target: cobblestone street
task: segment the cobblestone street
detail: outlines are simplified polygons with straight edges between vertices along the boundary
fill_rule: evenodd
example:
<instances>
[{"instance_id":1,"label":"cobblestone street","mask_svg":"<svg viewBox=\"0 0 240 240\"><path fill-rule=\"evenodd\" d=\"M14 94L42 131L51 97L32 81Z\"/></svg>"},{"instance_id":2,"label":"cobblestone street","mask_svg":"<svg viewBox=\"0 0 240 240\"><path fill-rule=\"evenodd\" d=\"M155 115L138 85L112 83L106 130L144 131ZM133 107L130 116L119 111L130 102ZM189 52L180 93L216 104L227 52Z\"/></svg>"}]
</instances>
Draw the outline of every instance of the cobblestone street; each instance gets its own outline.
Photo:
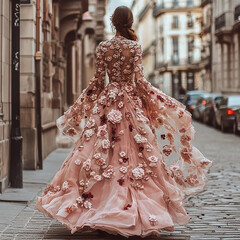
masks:
<instances>
[{"instance_id":1,"label":"cobblestone street","mask_svg":"<svg viewBox=\"0 0 240 240\"><path fill-rule=\"evenodd\" d=\"M208 182L205 190L197 195L191 196L185 199L185 205L191 218L190 223L186 226L176 227L174 232L167 232L163 231L161 237L149 237L144 239L194 239L198 240L211 239L231 240L236 239L240 239L240 194L239 190L240 176L240 138L230 133L224 134L217 130L198 123L194 123L196 130L196 135L195 146L208 158L215 162L208 175ZM34 210L35 200L25 207L10 225L0 230L0 240L41 239L125 239L125 237L109 235L101 232L87 233L77 233L73 235L60 224L56 221L45 217L40 213ZM133 237L129 239L140 239L142 238Z\"/></svg>"}]
</instances>

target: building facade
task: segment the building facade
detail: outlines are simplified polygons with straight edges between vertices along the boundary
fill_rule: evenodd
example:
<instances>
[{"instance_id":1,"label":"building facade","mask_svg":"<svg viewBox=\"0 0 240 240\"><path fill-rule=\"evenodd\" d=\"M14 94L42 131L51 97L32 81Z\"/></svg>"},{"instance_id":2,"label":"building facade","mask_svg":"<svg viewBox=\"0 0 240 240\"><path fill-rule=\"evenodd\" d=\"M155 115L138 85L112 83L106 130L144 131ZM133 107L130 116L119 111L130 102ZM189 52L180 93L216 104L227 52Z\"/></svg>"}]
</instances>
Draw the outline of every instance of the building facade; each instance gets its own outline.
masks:
<instances>
[{"instance_id":1,"label":"building facade","mask_svg":"<svg viewBox=\"0 0 240 240\"><path fill-rule=\"evenodd\" d=\"M226 93L227 94L240 94L240 2L237 0L213 0L213 17L212 28L213 46L212 57L213 55L212 64L212 71L213 91Z\"/></svg>"},{"instance_id":2,"label":"building facade","mask_svg":"<svg viewBox=\"0 0 240 240\"><path fill-rule=\"evenodd\" d=\"M200 89L210 92L213 90L212 79L212 43L213 45L212 36L212 0L202 0L201 3L202 12L201 31L200 35L201 39L201 64L200 62L201 70L201 76L200 74L201 80L201 84Z\"/></svg>"},{"instance_id":3,"label":"building facade","mask_svg":"<svg viewBox=\"0 0 240 240\"><path fill-rule=\"evenodd\" d=\"M201 30L201 21L202 11L200 7L200 0L157 0L154 10L154 17L156 18L157 26L157 48L156 69L159 76L160 87L165 92L177 99L182 91L189 90L199 89L202 87L200 75L200 68L199 64L201 59L201 40L199 35Z\"/></svg>"},{"instance_id":4,"label":"building facade","mask_svg":"<svg viewBox=\"0 0 240 240\"><path fill-rule=\"evenodd\" d=\"M22 157L24 169L33 169L42 168L43 159L60 144L62 144L62 139L57 137L56 119L72 104L87 85L93 74L95 69L95 49L97 44L104 39L104 13L105 1L101 0L71 0L67 1L61 0L30 0L20 5L20 112L21 132L23 139L23 148ZM11 109L11 1L0 0L0 117L0 192L4 190L9 184L9 167L11 163L10 153Z\"/></svg>"},{"instance_id":5,"label":"building facade","mask_svg":"<svg viewBox=\"0 0 240 240\"><path fill-rule=\"evenodd\" d=\"M11 2L4 0L0 0L0 192L7 187L8 183L8 179L10 164L9 166L10 158L10 140L11 118L11 93L10 95L11 87L11 57L9 49L11 49Z\"/></svg>"},{"instance_id":6,"label":"building facade","mask_svg":"<svg viewBox=\"0 0 240 240\"><path fill-rule=\"evenodd\" d=\"M156 42L156 31L155 27L156 25L155 20L153 16L154 1L150 0L134 0L132 6L132 10L134 17L134 23L133 27L137 34L139 39L139 42L142 46L143 52L143 56L144 74L148 81L155 85L155 74Z\"/></svg>"}]
</instances>

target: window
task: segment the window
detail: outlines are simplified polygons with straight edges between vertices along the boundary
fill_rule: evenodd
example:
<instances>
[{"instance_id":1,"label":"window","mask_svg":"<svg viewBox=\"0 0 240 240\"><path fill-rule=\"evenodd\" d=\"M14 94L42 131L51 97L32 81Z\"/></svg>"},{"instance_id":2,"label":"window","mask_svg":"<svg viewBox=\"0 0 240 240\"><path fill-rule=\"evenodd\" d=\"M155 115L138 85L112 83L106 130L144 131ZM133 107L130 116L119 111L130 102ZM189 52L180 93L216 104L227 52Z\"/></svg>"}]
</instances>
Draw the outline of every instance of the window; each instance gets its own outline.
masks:
<instances>
[{"instance_id":1,"label":"window","mask_svg":"<svg viewBox=\"0 0 240 240\"><path fill-rule=\"evenodd\" d=\"M172 38L173 44L173 52L172 61L174 65L178 64L179 62L179 48L178 37L174 37Z\"/></svg>"},{"instance_id":2,"label":"window","mask_svg":"<svg viewBox=\"0 0 240 240\"><path fill-rule=\"evenodd\" d=\"M173 8L178 8L179 6L179 1L177 0L173 0Z\"/></svg>"},{"instance_id":3,"label":"window","mask_svg":"<svg viewBox=\"0 0 240 240\"><path fill-rule=\"evenodd\" d=\"M189 28L193 28L194 24L193 22L193 18L190 12L187 16L187 27Z\"/></svg>"},{"instance_id":4,"label":"window","mask_svg":"<svg viewBox=\"0 0 240 240\"><path fill-rule=\"evenodd\" d=\"M193 61L193 57L194 43L194 37L188 37L188 63L192 63Z\"/></svg>"},{"instance_id":5,"label":"window","mask_svg":"<svg viewBox=\"0 0 240 240\"><path fill-rule=\"evenodd\" d=\"M188 8L192 8L193 6L193 0L187 0L187 6Z\"/></svg>"},{"instance_id":6,"label":"window","mask_svg":"<svg viewBox=\"0 0 240 240\"><path fill-rule=\"evenodd\" d=\"M172 27L174 29L178 29L179 27L179 25L178 16L173 16L173 20Z\"/></svg>"}]
</instances>

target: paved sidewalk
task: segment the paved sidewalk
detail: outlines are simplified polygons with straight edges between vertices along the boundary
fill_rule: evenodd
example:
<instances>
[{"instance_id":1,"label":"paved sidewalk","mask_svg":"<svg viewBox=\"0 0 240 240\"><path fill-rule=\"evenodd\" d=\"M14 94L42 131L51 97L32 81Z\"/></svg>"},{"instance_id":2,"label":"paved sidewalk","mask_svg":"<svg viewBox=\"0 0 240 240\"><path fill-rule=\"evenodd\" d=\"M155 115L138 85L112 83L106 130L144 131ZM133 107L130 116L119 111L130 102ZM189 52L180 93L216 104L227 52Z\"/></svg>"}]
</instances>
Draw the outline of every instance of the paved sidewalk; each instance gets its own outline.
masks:
<instances>
[{"instance_id":1,"label":"paved sidewalk","mask_svg":"<svg viewBox=\"0 0 240 240\"><path fill-rule=\"evenodd\" d=\"M2 194L0 194L0 235L6 228L23 210L25 211L26 206L32 202L36 197L47 185L53 177L60 167L62 163L65 159L71 150L72 149L58 149L51 153L44 161L44 170L33 170L35 171L25 170L23 172L23 189L9 188Z\"/></svg>"},{"instance_id":2,"label":"paved sidewalk","mask_svg":"<svg viewBox=\"0 0 240 240\"><path fill-rule=\"evenodd\" d=\"M214 160L214 165L211 169L208 175L208 182L205 191L189 197L185 199L185 204L187 211L191 217L190 223L185 226L180 226L176 227L174 232L162 232L160 238L152 237L148 237L144 239L183 240L240 240L240 193L239 189L240 171L240 163L239 159L240 153L240 137L237 137L232 134L226 134L198 123L194 123L197 133L196 140L194 145L210 159ZM36 192L40 193L59 168L61 164L71 149L58 149L47 158L44 162L44 170L26 172L24 179L26 188L17 193L18 199L23 200L20 202L0 202L0 214L1 218L0 227L0 240L39 240L47 239L62 240L66 239L99 240L109 239L114 240L121 240L125 237L110 235L98 232L93 232L77 233L73 235L63 226L55 220L43 216L43 214L34 210L36 198ZM5 195L0 196L0 200L7 200L7 196L12 197L16 190L11 190L11 193L7 191ZM130 239L139 240L143 238L133 237ZM25 192L28 198L24 199Z\"/></svg>"}]
</instances>

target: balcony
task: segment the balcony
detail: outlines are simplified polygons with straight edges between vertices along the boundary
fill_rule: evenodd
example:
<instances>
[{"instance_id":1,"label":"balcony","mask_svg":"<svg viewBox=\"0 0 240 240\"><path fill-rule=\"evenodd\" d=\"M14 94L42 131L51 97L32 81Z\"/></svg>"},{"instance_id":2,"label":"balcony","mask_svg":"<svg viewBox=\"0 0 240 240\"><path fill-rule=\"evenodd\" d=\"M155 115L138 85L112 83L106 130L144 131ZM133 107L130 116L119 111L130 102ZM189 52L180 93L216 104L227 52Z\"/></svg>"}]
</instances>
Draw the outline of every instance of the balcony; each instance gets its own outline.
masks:
<instances>
[{"instance_id":1,"label":"balcony","mask_svg":"<svg viewBox=\"0 0 240 240\"><path fill-rule=\"evenodd\" d=\"M212 3L212 0L201 0L201 8L205 7L207 5Z\"/></svg>"},{"instance_id":2,"label":"balcony","mask_svg":"<svg viewBox=\"0 0 240 240\"><path fill-rule=\"evenodd\" d=\"M234 23L233 30L235 31L239 31L240 29L240 5L239 5L235 8L234 15Z\"/></svg>"},{"instance_id":3,"label":"balcony","mask_svg":"<svg viewBox=\"0 0 240 240\"><path fill-rule=\"evenodd\" d=\"M232 31L233 22L233 13L229 11L222 14L216 18L215 19L215 34L219 42L225 42L225 43L230 41L230 35Z\"/></svg>"},{"instance_id":4,"label":"balcony","mask_svg":"<svg viewBox=\"0 0 240 240\"><path fill-rule=\"evenodd\" d=\"M155 6L153 10L153 16L158 17L158 16L167 12L179 12L186 11L198 8L200 8L200 5L193 2L191 2L191 3L187 1L180 4L179 2L178 5L174 4L174 2L169 2L160 4Z\"/></svg>"}]
</instances>

